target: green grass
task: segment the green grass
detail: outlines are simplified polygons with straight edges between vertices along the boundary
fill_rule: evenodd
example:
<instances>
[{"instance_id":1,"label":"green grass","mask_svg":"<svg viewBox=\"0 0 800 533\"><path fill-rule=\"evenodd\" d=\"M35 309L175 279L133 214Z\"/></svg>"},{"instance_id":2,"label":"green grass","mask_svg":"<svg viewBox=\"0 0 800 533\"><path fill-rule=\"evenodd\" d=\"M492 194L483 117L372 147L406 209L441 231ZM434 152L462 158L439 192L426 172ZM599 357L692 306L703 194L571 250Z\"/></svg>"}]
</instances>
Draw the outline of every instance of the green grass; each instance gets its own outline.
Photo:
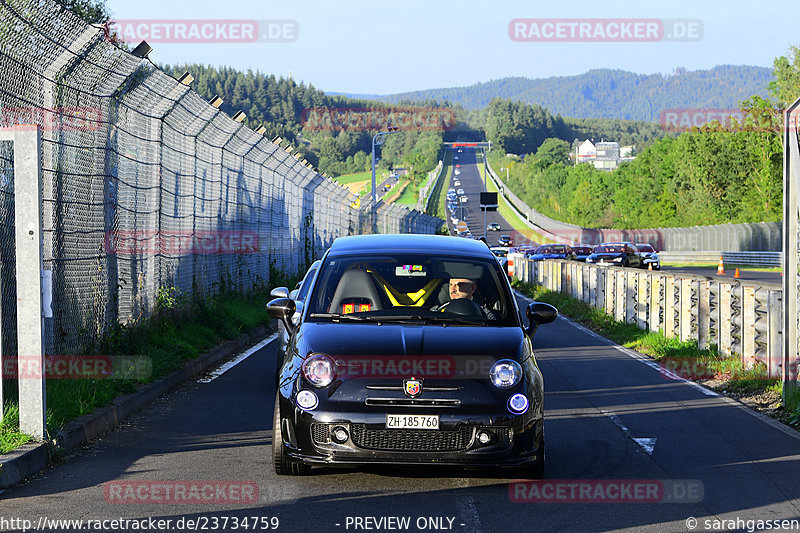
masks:
<instances>
[{"instance_id":1,"label":"green grass","mask_svg":"<svg viewBox=\"0 0 800 533\"><path fill-rule=\"evenodd\" d=\"M671 361L686 359L715 375L726 380L724 386L726 391L749 392L776 388L780 391L780 381L766 378L766 366L760 363L751 368L745 368L739 357L722 357L713 345L706 349L700 350L696 341L681 341L675 338L668 338L661 332L653 332L642 330L635 325L617 321L602 310L593 307L586 303L564 294L553 292L541 287L514 280L513 285L518 291L536 300L554 305L564 315L620 345L627 347L652 357L657 360L664 359ZM800 405L800 393L796 400Z\"/></svg>"},{"instance_id":2,"label":"green grass","mask_svg":"<svg viewBox=\"0 0 800 533\"><path fill-rule=\"evenodd\" d=\"M4 412L4 416L0 425L0 455L4 454L32 440L30 436L20 433L18 420L19 416L18 406L13 403L9 402L5 404Z\"/></svg>"},{"instance_id":3,"label":"green grass","mask_svg":"<svg viewBox=\"0 0 800 533\"><path fill-rule=\"evenodd\" d=\"M449 218L446 207L446 199L447 191L449 187L452 161L453 154L451 150L444 150L442 173L439 184L432 193L436 195L436 199L432 204L432 209L430 215L440 218L447 221ZM446 223L442 228L447 228Z\"/></svg>"},{"instance_id":4,"label":"green grass","mask_svg":"<svg viewBox=\"0 0 800 533\"><path fill-rule=\"evenodd\" d=\"M343 175L334 178L334 181L343 185L348 185L346 184L367 180L371 180L371 171L372 170L358 173ZM380 176L380 172L376 170L376 181ZM371 190L371 183L370 188Z\"/></svg>"},{"instance_id":5,"label":"green grass","mask_svg":"<svg viewBox=\"0 0 800 533\"><path fill-rule=\"evenodd\" d=\"M235 338L242 333L251 331L260 324L268 324L270 319L266 312L266 304L271 298L266 289L249 294L229 293L205 300L188 302L173 290L160 292L160 307L151 318L134 325L117 325L93 346L80 355L123 355L140 357L152 371L131 379L52 379L46 381L47 407L47 433L54 437L66 423L107 404L117 396L135 392L145 384L155 381L180 368L188 361L209 350L224 340ZM8 402L7 415L0 426L0 453L4 453L31 439L18 433L16 402ZM294 286L298 276L287 276L275 280L279 285ZM7 397L16 398L17 394L14 382L10 380Z\"/></svg>"},{"instance_id":6,"label":"green grass","mask_svg":"<svg viewBox=\"0 0 800 533\"><path fill-rule=\"evenodd\" d=\"M402 194L393 202L395 203L413 206L417 205L419 197L419 189L423 182L415 183L410 181L409 184L403 189Z\"/></svg>"}]
</instances>

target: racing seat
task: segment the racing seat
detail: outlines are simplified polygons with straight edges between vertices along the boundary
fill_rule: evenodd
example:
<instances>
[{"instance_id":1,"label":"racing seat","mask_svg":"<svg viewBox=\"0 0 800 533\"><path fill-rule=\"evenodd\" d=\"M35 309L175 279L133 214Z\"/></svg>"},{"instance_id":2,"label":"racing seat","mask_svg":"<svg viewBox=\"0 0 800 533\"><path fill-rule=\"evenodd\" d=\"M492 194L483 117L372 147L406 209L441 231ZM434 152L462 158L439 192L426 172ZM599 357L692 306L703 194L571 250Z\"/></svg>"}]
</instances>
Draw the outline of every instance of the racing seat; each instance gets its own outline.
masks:
<instances>
[{"instance_id":1,"label":"racing seat","mask_svg":"<svg viewBox=\"0 0 800 533\"><path fill-rule=\"evenodd\" d=\"M381 304L377 289L371 277L365 270L349 270L343 274L333 296L330 312L344 314L367 311L381 310Z\"/></svg>"}]
</instances>

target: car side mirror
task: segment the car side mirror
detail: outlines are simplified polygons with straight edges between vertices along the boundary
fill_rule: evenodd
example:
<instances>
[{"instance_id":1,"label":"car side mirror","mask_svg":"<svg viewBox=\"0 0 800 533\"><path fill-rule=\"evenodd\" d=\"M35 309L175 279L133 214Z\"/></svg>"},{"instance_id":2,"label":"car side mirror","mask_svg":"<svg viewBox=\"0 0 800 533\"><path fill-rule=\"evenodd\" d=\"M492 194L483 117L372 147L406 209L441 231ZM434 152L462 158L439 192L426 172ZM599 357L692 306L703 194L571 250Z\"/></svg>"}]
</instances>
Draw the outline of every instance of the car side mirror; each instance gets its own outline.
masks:
<instances>
[{"instance_id":1,"label":"car side mirror","mask_svg":"<svg viewBox=\"0 0 800 533\"><path fill-rule=\"evenodd\" d=\"M530 323L526 332L532 338L539 326L539 325L553 322L558 315L557 309L553 306L546 303L534 301L527 306L526 313Z\"/></svg>"},{"instance_id":2,"label":"car side mirror","mask_svg":"<svg viewBox=\"0 0 800 533\"><path fill-rule=\"evenodd\" d=\"M292 320L292 317L296 310L295 301L287 297L280 297L270 301L266 307L267 313L273 318L280 320L284 325L289 334L293 333L295 326Z\"/></svg>"},{"instance_id":3,"label":"car side mirror","mask_svg":"<svg viewBox=\"0 0 800 533\"><path fill-rule=\"evenodd\" d=\"M270 295L274 298L289 298L289 291L287 287L275 287L270 293Z\"/></svg>"}]
</instances>

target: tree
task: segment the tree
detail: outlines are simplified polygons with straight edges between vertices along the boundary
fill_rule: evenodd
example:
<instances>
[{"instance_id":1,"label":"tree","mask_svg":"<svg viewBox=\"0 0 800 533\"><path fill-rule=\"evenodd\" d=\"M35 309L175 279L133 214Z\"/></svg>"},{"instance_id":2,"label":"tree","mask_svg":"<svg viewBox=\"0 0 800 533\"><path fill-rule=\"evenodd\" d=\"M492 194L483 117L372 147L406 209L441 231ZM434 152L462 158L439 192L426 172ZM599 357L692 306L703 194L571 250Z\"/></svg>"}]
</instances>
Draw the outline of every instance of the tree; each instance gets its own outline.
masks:
<instances>
[{"instance_id":1,"label":"tree","mask_svg":"<svg viewBox=\"0 0 800 533\"><path fill-rule=\"evenodd\" d=\"M105 4L105 0L56 0L61 4L89 24L101 24L105 23L110 19L111 15Z\"/></svg>"}]
</instances>

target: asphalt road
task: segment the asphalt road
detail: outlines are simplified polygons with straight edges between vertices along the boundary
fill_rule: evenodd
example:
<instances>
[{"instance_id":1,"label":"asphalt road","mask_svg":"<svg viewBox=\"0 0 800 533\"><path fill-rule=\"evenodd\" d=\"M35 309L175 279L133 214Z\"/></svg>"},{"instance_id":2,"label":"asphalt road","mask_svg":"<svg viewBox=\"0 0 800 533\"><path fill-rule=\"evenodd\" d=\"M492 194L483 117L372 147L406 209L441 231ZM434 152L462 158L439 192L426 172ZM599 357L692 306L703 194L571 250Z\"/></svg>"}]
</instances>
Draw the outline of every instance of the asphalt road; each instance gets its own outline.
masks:
<instances>
[{"instance_id":1,"label":"asphalt road","mask_svg":"<svg viewBox=\"0 0 800 533\"><path fill-rule=\"evenodd\" d=\"M97 520L153 518L172 521L170 530L187 531L186 520L206 520L207 530L227 519L230 532L233 518L258 517L279 519L278 531L433 531L432 519L442 520L437 530L472 532L509 531L688 531L686 519L697 518L703 531L703 520L748 520L790 518L800 516L800 440L797 433L766 422L730 400L705 393L687 382L670 380L653 367L561 318L539 329L535 341L538 359L544 375L548 481L563 489L557 503L542 503L527 485L512 485L513 480L488 472L426 468L319 469L310 477L279 477L274 474L270 454L274 392L274 342L209 383L190 382L152 404L117 429L37 477L0 495L0 519L72 519ZM255 502L218 504L117 503L104 488L121 481L233 481L258 486ZM671 492L687 486L694 497L675 503L586 503L568 492L580 479L593 483L672 483ZM410 528L367 527L366 517L380 518L410 517ZM109 523L98 531L115 531ZM181 518L185 527L174 528Z\"/></svg>"}]
</instances>

